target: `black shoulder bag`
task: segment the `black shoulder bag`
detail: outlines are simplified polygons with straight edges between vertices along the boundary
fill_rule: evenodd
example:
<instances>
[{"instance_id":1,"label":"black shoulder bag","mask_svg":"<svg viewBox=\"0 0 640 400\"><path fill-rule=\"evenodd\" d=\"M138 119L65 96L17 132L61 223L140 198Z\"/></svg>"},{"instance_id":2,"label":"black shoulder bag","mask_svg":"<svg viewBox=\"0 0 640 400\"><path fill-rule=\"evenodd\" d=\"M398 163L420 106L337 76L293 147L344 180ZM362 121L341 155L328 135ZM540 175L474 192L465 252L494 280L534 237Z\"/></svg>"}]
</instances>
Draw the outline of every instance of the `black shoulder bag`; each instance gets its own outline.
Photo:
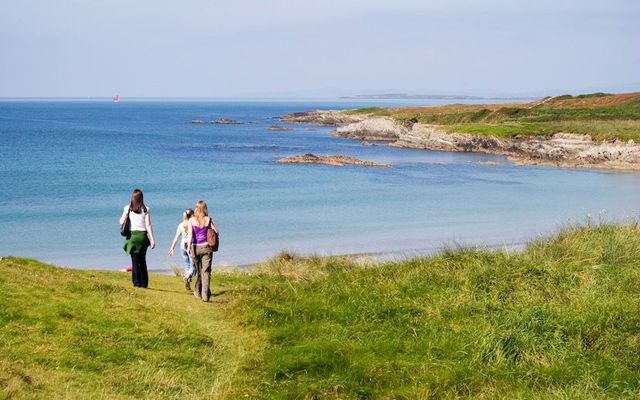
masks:
<instances>
[{"instance_id":1,"label":"black shoulder bag","mask_svg":"<svg viewBox=\"0 0 640 400\"><path fill-rule=\"evenodd\" d=\"M130 238L131 234L131 222L129 216L129 208L127 211L127 217L124 223L120 225L120 234L124 237L128 239Z\"/></svg>"}]
</instances>

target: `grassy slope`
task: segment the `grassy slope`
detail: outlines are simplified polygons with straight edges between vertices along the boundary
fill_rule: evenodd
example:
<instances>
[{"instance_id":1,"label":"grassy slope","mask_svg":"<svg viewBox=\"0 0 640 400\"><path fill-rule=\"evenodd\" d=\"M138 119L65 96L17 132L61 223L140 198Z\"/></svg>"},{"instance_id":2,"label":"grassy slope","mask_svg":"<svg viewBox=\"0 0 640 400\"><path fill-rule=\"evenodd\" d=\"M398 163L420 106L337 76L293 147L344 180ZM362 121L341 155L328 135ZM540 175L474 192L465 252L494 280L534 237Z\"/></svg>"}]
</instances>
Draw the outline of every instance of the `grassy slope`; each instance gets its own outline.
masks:
<instances>
[{"instance_id":1,"label":"grassy slope","mask_svg":"<svg viewBox=\"0 0 640 400\"><path fill-rule=\"evenodd\" d=\"M451 132L456 132L495 136L538 135L547 136L560 132L589 134L598 140L631 139L640 140L640 93L635 93L616 95L597 94L590 95L553 97L531 103L519 104L452 105L432 107L368 108L348 111L352 113L359 113L390 117L406 123L418 122L443 125Z\"/></svg>"},{"instance_id":2,"label":"grassy slope","mask_svg":"<svg viewBox=\"0 0 640 400\"><path fill-rule=\"evenodd\" d=\"M436 257L370 268L343 258L276 258L252 274L216 274L214 304L202 304L181 290L178 278L152 276L152 290L131 290L125 274L60 270L22 259L0 260L0 382L6 397L147 397L284 398L637 398L640 390L640 236L637 226L570 229L552 239L531 245L522 253L451 251ZM139 322L128 315L134 312Z\"/></svg>"},{"instance_id":3,"label":"grassy slope","mask_svg":"<svg viewBox=\"0 0 640 400\"><path fill-rule=\"evenodd\" d=\"M5 258L0 263L0 395L9 398L152 398L199 397L206 395L217 398L230 394L231 383L240 365L250 360L255 348L260 348L258 335L248 327L240 328L229 310L233 296L227 293L217 297L215 306L196 301L193 295L185 291L178 279L166 276L152 275L150 290L132 289L129 274L114 272L84 271L55 268L30 260ZM231 275L216 288L214 295L233 290L234 283Z\"/></svg>"}]
</instances>

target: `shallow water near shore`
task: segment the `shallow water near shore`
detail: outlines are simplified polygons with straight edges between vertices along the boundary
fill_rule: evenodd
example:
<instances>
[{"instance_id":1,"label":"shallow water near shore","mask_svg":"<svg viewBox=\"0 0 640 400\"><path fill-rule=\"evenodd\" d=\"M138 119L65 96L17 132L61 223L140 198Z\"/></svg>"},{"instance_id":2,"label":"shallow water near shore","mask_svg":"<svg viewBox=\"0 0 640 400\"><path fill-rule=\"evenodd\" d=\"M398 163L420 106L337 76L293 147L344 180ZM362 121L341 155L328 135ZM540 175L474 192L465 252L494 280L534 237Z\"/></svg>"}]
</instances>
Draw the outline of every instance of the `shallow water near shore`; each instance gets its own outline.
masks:
<instances>
[{"instance_id":1,"label":"shallow water near shore","mask_svg":"<svg viewBox=\"0 0 640 400\"><path fill-rule=\"evenodd\" d=\"M373 146L328 135L331 128L305 125L286 125L273 118L287 113L315 109L334 109L381 105L435 104L426 100L409 102L231 101L124 101L118 104L105 101L0 101L0 255L27 256L60 265L84 268L120 269L130 265L118 233L118 218L134 187L142 188L151 211L158 245L148 256L151 270L164 270L180 263L179 256L170 257L166 254L184 209L205 198L221 230L221 250L215 257L215 264L238 265L256 262L283 250L317 254L374 253L400 257L427 254L450 243L485 246L517 246L572 222L585 222L590 212L594 221L603 218L620 220L637 215L640 190L640 173L511 165L503 156L464 153L446 153ZM303 153L348 155L368 160L393 164L393 168L337 167L322 165L277 165L278 158ZM192 124L192 120L212 121L221 117L239 120L242 125ZM290 126L290 131L268 131L269 125ZM479 163L495 161L499 165L483 165Z\"/></svg>"}]
</instances>

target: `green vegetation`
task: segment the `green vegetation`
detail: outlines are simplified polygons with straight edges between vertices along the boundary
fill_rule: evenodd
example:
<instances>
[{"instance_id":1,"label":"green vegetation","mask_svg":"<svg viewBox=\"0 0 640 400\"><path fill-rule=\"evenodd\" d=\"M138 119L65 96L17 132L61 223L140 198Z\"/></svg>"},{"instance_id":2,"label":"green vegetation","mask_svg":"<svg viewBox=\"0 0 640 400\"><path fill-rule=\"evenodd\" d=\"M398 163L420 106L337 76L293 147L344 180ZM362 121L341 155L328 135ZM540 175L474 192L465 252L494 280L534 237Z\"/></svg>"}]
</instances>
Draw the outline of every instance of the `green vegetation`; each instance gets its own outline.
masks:
<instances>
[{"instance_id":1,"label":"green vegetation","mask_svg":"<svg viewBox=\"0 0 640 400\"><path fill-rule=\"evenodd\" d=\"M585 95L548 97L532 103L512 104L454 105L431 107L414 107L387 109L374 107L347 111L347 113L391 117L406 124L423 123L445 125L448 131L493 136L539 135L549 136L559 132L590 134L595 140L640 139L640 93L617 95L602 93L595 93Z\"/></svg>"},{"instance_id":2,"label":"green vegetation","mask_svg":"<svg viewBox=\"0 0 640 400\"><path fill-rule=\"evenodd\" d=\"M48 266L32 260L5 258L0 261L0 398L82 399L91 398L204 398L234 397L229 394L231 380L242 365L250 360L255 349L261 347L250 327L238 328L229 307L230 295L214 293L220 297L215 306L196 301L193 295L185 291L177 277L152 275L152 289L147 290L131 288L130 274L114 272L70 270ZM223 282L231 286L234 278L230 276Z\"/></svg>"},{"instance_id":3,"label":"green vegetation","mask_svg":"<svg viewBox=\"0 0 640 400\"><path fill-rule=\"evenodd\" d=\"M58 398L62 397L237 398L363 399L372 398L589 398L602 399L637 398L640 390L640 232L636 224L621 226L602 225L567 229L552 238L534 243L521 252L494 252L463 249L446 251L435 257L374 265L345 258L302 258L285 254L265 263L252 273L216 273L213 304L203 304L182 290L179 278L153 275L150 291L129 289L128 274L57 269L28 260L10 258L0 261L0 385L6 398Z\"/></svg>"}]
</instances>

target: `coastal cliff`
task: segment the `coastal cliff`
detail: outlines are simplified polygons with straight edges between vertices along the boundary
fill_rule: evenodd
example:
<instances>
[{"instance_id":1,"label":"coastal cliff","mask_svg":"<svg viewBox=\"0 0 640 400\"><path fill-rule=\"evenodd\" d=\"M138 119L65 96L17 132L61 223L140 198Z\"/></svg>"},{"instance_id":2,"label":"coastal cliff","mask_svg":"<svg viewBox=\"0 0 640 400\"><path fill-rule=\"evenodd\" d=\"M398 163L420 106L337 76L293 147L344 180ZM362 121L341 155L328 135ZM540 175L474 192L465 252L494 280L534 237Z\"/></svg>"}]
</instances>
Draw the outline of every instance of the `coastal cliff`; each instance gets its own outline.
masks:
<instances>
[{"instance_id":1,"label":"coastal cliff","mask_svg":"<svg viewBox=\"0 0 640 400\"><path fill-rule=\"evenodd\" d=\"M595 142L590 135L566 133L557 133L549 137L542 136L526 137L493 137L445 131L441 126L429 124L416 123L408 128L394 121L378 117L369 119L339 127L331 134L346 138L367 141L388 141L390 146L429 150L459 152L479 152L504 155L516 163L554 165L568 167L606 168L617 169L640 169L640 146L633 141Z\"/></svg>"},{"instance_id":2,"label":"coastal cliff","mask_svg":"<svg viewBox=\"0 0 640 400\"><path fill-rule=\"evenodd\" d=\"M591 110L583 97L559 99L548 98L533 103L518 105L489 105L485 108L459 105L436 107L335 111L315 111L293 114L282 118L288 122L313 123L337 126L331 135L366 142L385 142L394 147L457 152L479 152L503 155L516 163L550 165L565 167L624 169L640 170L640 145L630 138L640 126L635 113L640 103L640 93L627 95L593 96L591 103L597 104L598 109L593 112L594 118L585 122L584 110ZM513 115L538 116L530 111L539 110L541 106L547 115L549 109L558 114L579 115L581 119L548 123L514 122ZM474 125L445 123L451 120L464 122L470 113L485 114L480 122L474 121ZM612 118L603 112L613 113L622 114L620 121ZM497 119L506 114L512 117L506 122ZM594 135L587 133L591 126L598 130ZM630 109L622 108L621 104L631 104ZM549 108L555 103L565 108Z\"/></svg>"}]
</instances>

